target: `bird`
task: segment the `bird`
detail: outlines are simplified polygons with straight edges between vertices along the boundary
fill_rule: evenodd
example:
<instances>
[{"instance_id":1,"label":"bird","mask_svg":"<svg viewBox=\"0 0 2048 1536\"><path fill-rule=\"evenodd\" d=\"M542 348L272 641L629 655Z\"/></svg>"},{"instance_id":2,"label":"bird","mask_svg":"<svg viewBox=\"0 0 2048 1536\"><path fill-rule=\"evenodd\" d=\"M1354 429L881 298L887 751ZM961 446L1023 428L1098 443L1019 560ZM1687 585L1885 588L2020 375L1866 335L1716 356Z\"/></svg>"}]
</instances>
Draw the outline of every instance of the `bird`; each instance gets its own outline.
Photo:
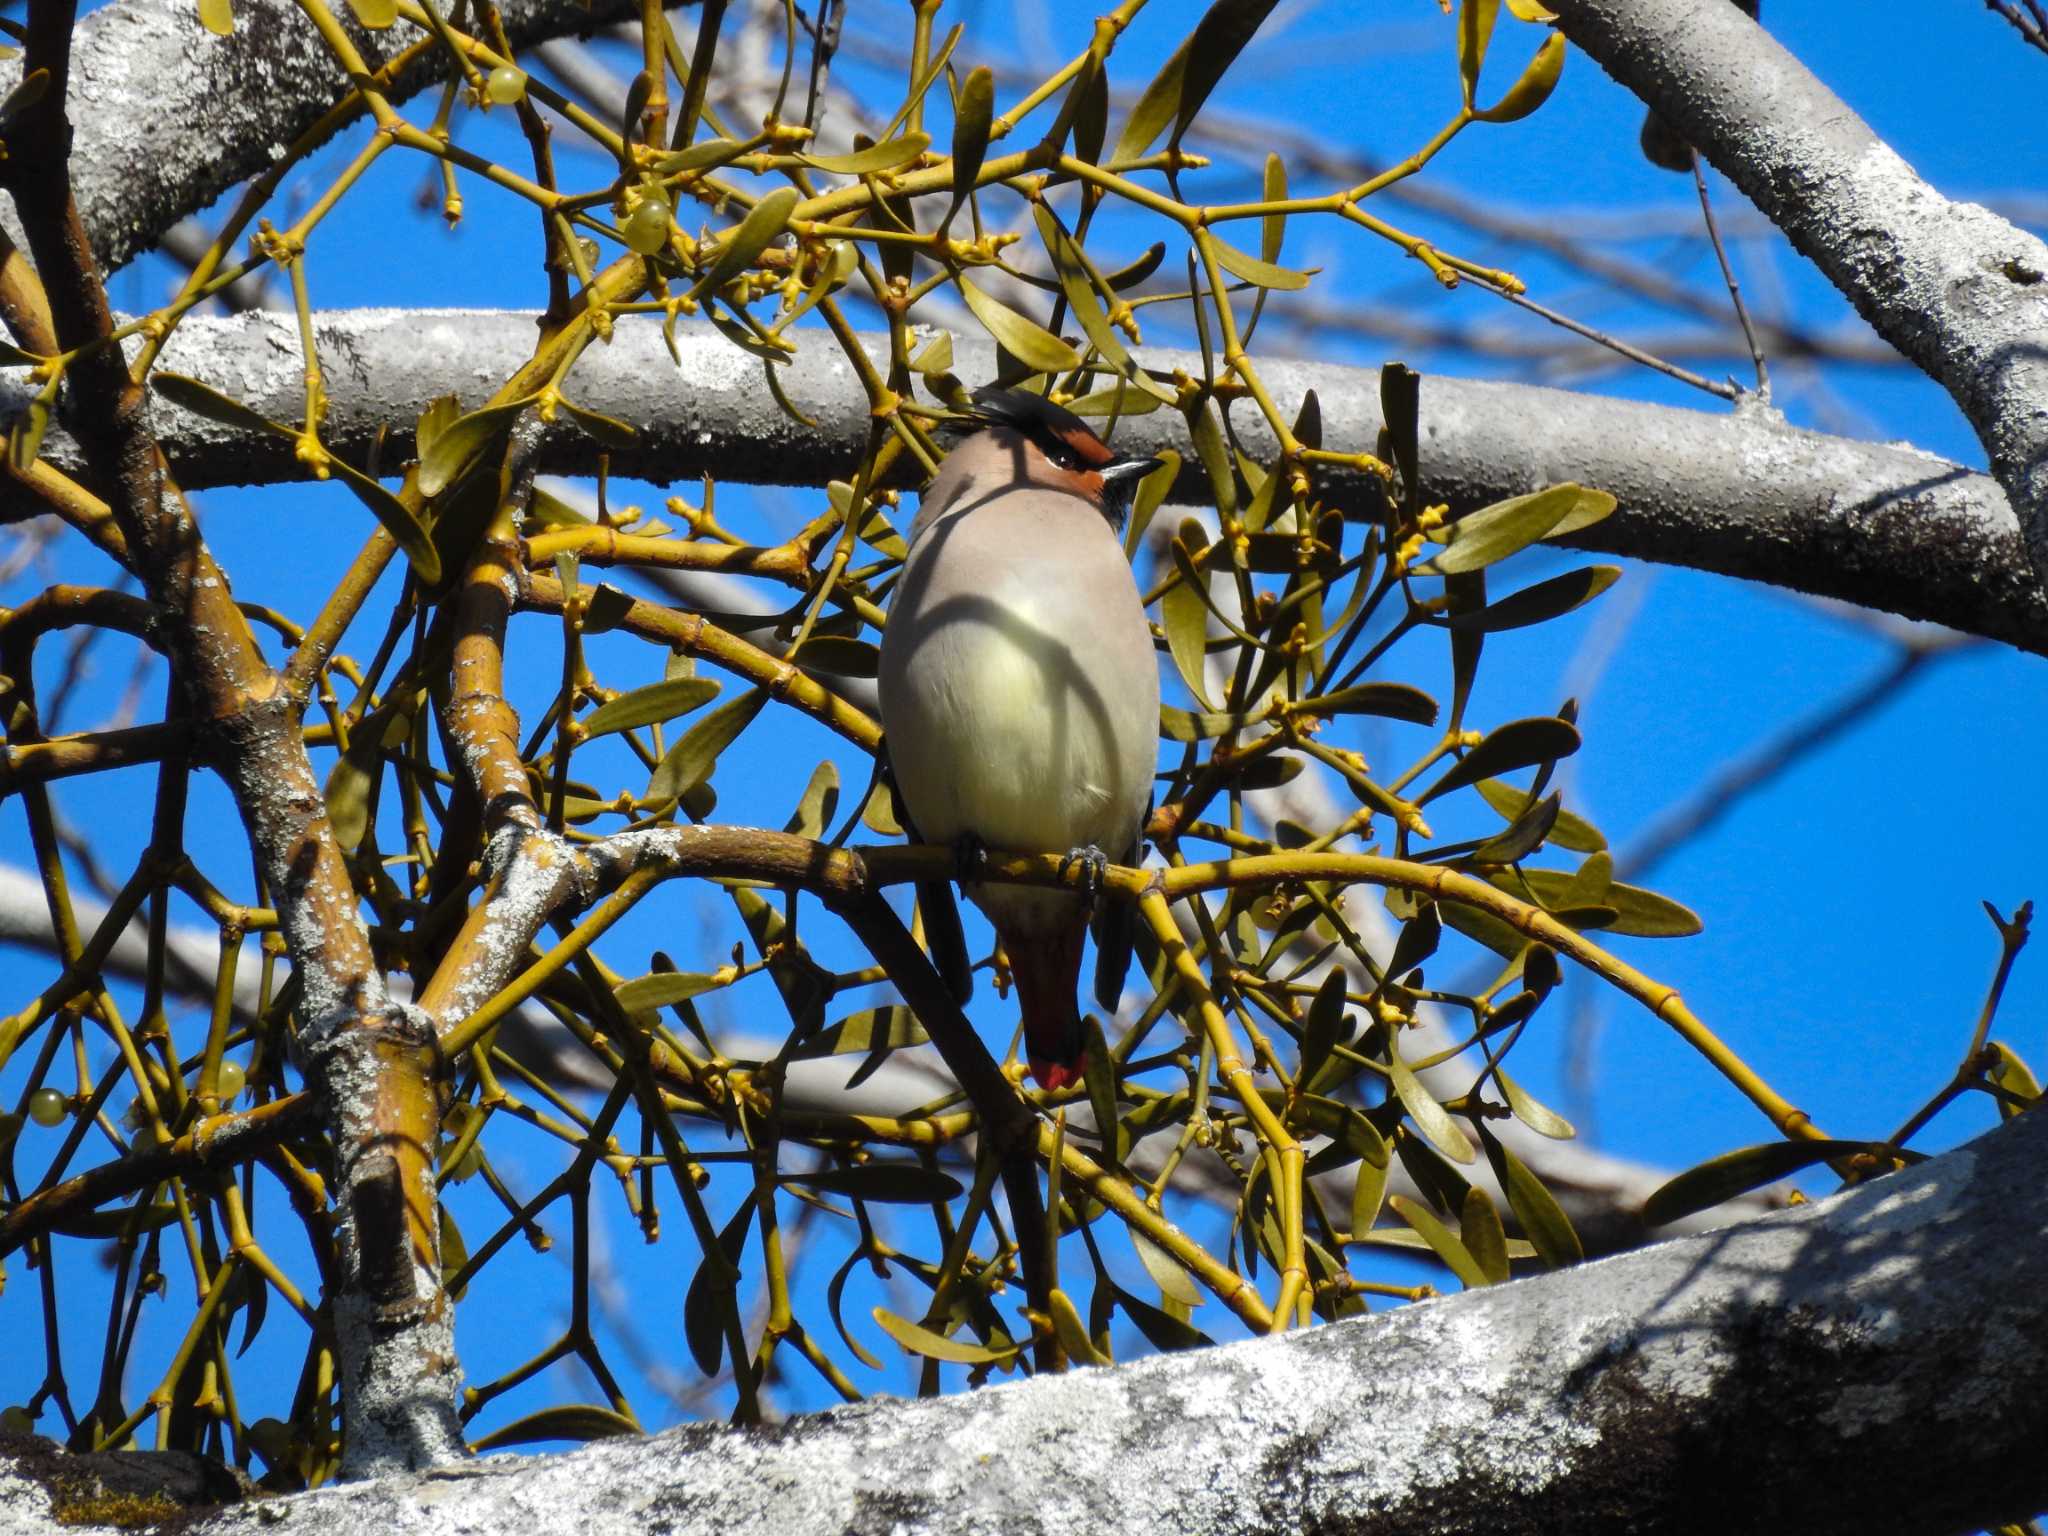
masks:
<instances>
[{"instance_id":1,"label":"bird","mask_svg":"<svg viewBox=\"0 0 2048 1536\"><path fill-rule=\"evenodd\" d=\"M1099 902L1096 887L1109 861L1136 862L1150 805L1158 742L1159 670L1153 636L1121 537L1132 490L1161 460L1117 453L1073 412L1027 390L987 388L977 393L962 425L967 429L924 491L880 643L878 688L884 743L907 831L958 850L962 889L991 920L1008 958L1024 1029L1028 1072L1043 1089L1056 1092L1084 1076L1084 1029L1076 1000L1084 937L1093 914L1099 947L1095 994L1105 1008L1115 1008L1130 952L1129 906ZM1084 864L1083 891L974 881L977 855L987 848L1066 855Z\"/></svg>"}]
</instances>

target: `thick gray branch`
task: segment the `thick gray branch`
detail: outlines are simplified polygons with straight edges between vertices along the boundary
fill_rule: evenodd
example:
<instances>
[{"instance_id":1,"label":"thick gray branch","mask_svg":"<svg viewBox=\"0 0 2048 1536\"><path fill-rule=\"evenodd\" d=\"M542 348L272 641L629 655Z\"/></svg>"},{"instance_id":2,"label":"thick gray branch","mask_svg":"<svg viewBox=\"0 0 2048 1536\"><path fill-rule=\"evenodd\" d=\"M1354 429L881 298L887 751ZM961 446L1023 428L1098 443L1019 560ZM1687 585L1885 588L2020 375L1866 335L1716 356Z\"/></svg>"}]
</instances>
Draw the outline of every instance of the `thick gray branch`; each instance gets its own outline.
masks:
<instances>
[{"instance_id":1,"label":"thick gray branch","mask_svg":"<svg viewBox=\"0 0 2048 1536\"><path fill-rule=\"evenodd\" d=\"M1292 1335L930 1400L873 1402L750 1432L698 1425L549 1458L495 1460L223 1511L186 1528L208 1536L269 1529L286 1509L336 1536L484 1529L579 1536L591 1530L838 1536L849 1533L1258 1533L1677 1532L1936 1533L2021 1519L2048 1505L2048 1342L2048 1116L2032 1114L1919 1168L1822 1202L1570 1271ZM29 1507L37 1492L0 1460L0 1509Z\"/></svg>"},{"instance_id":2,"label":"thick gray branch","mask_svg":"<svg viewBox=\"0 0 2048 1536\"><path fill-rule=\"evenodd\" d=\"M1566 34L1655 110L1743 190L1887 340L1948 390L1974 426L2023 523L2036 570L2048 572L2048 245L1977 204L1950 200L1925 183L1840 100L1737 7L1689 0L1561 0L1555 6Z\"/></svg>"},{"instance_id":3,"label":"thick gray branch","mask_svg":"<svg viewBox=\"0 0 2048 1536\"><path fill-rule=\"evenodd\" d=\"M264 171L347 92L346 77L295 0L235 0L235 32L223 39L201 27L193 0L117 0L78 22L66 105L75 134L72 162L75 198L102 269L114 270L157 243L180 219L210 205L225 189ZM515 47L554 36L581 35L640 12L626 0L501 0L500 12ZM373 69L420 38L419 30L403 23L378 34L363 30L337 0L342 25ZM391 93L399 100L447 77L451 63L437 48L402 76ZM0 96L20 79L21 63L0 63ZM0 201L0 216L20 244L11 201Z\"/></svg>"},{"instance_id":4,"label":"thick gray branch","mask_svg":"<svg viewBox=\"0 0 2048 1536\"><path fill-rule=\"evenodd\" d=\"M1460 511L1560 480L1575 480L1614 492L1621 510L1577 539L1581 546L1787 586L2048 652L2048 599L2028 563L2011 508L1996 481L1917 451L1794 430L1763 409L1713 415L1536 387L1429 376L1422 391L1424 493ZM793 423L768 395L761 365L700 328L680 333L681 369L670 361L652 321L623 320L610 344L586 351L567 385L573 398L638 428L637 446L612 452L612 471L668 482L708 473L735 482L819 485L851 473L868 427L867 404L852 370L831 345L814 336L781 374L788 396L816 425ZM409 445L417 415L434 396L456 392L470 408L532 353L533 317L498 311L338 311L320 315L317 331L333 407L322 436L361 466L378 428ZM287 315L187 320L165 352L164 367L202 378L278 421L297 421L303 388L296 330ZM183 485L292 481L304 475L287 438L257 437L160 407L157 425ZM1370 450L1380 429L1377 376L1367 369L1273 360L1261 369L1281 409L1290 413L1310 387L1320 396L1328 446ZM1163 411L1122 424L1122 441L1181 450L1189 468L1178 490L1189 501L1205 495L1179 416ZM544 439L542 467L565 472L593 471L599 447L563 419ZM1231 419L1248 452L1269 456L1275 446L1258 412L1239 402ZM971 383L994 376L990 347L957 337L956 371ZM0 423L26 403L16 374L0 381ZM1157 348L1143 358L1150 367L1200 369L1193 355ZM44 450L62 463L76 454L56 431ZM1340 502L1358 490L1339 479L1327 491ZM23 505L0 500L0 516L21 516Z\"/></svg>"}]
</instances>

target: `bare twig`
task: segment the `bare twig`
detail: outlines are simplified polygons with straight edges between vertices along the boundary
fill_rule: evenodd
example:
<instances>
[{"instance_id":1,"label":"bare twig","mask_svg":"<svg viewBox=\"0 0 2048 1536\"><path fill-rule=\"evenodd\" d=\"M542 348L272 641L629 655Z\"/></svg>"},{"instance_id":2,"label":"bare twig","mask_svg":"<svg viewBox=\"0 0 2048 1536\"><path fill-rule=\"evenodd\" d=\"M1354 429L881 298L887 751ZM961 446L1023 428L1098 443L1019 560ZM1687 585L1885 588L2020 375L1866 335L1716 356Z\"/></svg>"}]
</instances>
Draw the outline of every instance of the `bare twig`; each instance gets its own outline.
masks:
<instances>
[{"instance_id":1,"label":"bare twig","mask_svg":"<svg viewBox=\"0 0 2048 1536\"><path fill-rule=\"evenodd\" d=\"M1703 166L1696 151L1689 151L1691 171L1699 198L1705 227L1718 262L1736 315L1751 353L1757 382L1756 394L1767 403L1771 397L1767 363L1716 222Z\"/></svg>"},{"instance_id":2,"label":"bare twig","mask_svg":"<svg viewBox=\"0 0 2048 1536\"><path fill-rule=\"evenodd\" d=\"M2008 21L2016 30L2025 43L2044 53L2048 53L2048 6L2044 6L2043 0L1985 0L1986 7Z\"/></svg>"},{"instance_id":3,"label":"bare twig","mask_svg":"<svg viewBox=\"0 0 2048 1536\"><path fill-rule=\"evenodd\" d=\"M1479 286L1512 304L1612 351L1621 356L1702 391L1730 401L1740 394L1732 385L1716 382L1652 355L1629 343L1502 287L1474 278Z\"/></svg>"}]
</instances>

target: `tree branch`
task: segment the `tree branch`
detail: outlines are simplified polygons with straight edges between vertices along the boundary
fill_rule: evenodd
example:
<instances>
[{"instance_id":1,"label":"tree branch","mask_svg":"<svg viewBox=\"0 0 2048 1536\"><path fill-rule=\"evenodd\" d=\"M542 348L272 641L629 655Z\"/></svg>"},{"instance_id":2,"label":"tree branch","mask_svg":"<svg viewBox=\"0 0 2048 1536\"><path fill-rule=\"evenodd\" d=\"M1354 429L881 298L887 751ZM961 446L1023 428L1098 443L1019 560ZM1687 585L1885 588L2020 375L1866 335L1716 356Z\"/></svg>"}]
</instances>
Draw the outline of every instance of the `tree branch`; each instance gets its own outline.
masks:
<instances>
[{"instance_id":1,"label":"tree branch","mask_svg":"<svg viewBox=\"0 0 2048 1536\"><path fill-rule=\"evenodd\" d=\"M2048 354L2048 244L1976 204L1949 200L1926 183L1790 53L1735 7L1682 0L1558 0L1562 30L1738 185L1886 339L1945 388L1970 420L2021 520L2036 571L2048 571Z\"/></svg>"},{"instance_id":2,"label":"tree branch","mask_svg":"<svg viewBox=\"0 0 2048 1536\"><path fill-rule=\"evenodd\" d=\"M1669 1178L1671 1171L1610 1156L1577 1144L1522 1134L1516 1121L1496 1130L1560 1201L1591 1255L1640 1247L1644 1234L1639 1213L1646 1197ZM786 1063L783 1102L787 1110L812 1115L890 1117L931 1102L957 1089L960 1080L929 1050L905 1050L856 1085L847 1085L845 1066L832 1059ZM497 1044L555 1081L601 1090L609 1079L586 1074L584 1053L539 1009L516 1009L499 1026ZM0 940L55 952L57 941L39 878L13 866L0 864ZM166 933L168 991L199 1000L211 999L219 940L216 931L171 925ZM102 974L140 980L147 972L147 935L139 916L115 938L100 966ZM132 1192L153 1179L149 1164L120 1159L87 1172L94 1204ZM1762 1213L1783 1203L1765 1191L1746 1195L1663 1229L1674 1236ZM51 1201L26 1203L0 1221L0 1252L10 1248L59 1206ZM1209 1181L1197 1165L1181 1164L1176 1189L1234 1205L1241 1192L1236 1185ZM770 1059L783 1043L778 1039L721 1033L721 1048L734 1059ZM258 1002L260 970L247 956L236 972L235 1016L248 1017ZM1170 1133L1162 1132L1134 1148L1129 1165L1149 1178L1155 1172ZM106 916L106 903L74 892L73 907L81 931L96 931ZM1411 1198L1427 1199L1399 1165L1390 1170L1390 1189ZM448 993L456 1001L430 1010L459 1017L473 1006L459 986ZM615 885L625 871L616 859L599 871ZM1330 1175L1325 1198L1336 1199L1346 1174ZM1073 1125L1093 1125L1083 1105L1074 1106ZM1490 1170L1481 1167L1471 1177L1493 1191ZM394 993L403 997L406 976L388 979ZM192 1156L225 1148L193 1144ZM543 898L547 910L562 911L561 903Z\"/></svg>"},{"instance_id":3,"label":"tree branch","mask_svg":"<svg viewBox=\"0 0 2048 1536\"><path fill-rule=\"evenodd\" d=\"M854 932L905 997L975 1109L998 1158L1029 1303L1038 1312L1047 1313L1056 1257L1045 1237L1046 1207L1038 1179L1038 1115L1018 1095L1015 1083L1004 1076L932 964L892 910L874 894L858 899L828 898L828 905ZM1051 1338L1039 1339L1036 1354L1041 1370L1056 1364Z\"/></svg>"},{"instance_id":4,"label":"tree branch","mask_svg":"<svg viewBox=\"0 0 2048 1536\"><path fill-rule=\"evenodd\" d=\"M301 990L302 1026L294 1045L325 1112L342 1174L336 1226L348 1279L331 1295L347 1418L346 1467L361 1474L428 1465L460 1453L462 1444L454 1413L452 1316L438 1290L438 1228L421 1220L434 1210L431 1167L407 1184L382 1133L392 1103L410 1109L429 1153L434 1114L428 1081L433 1039L417 1010L391 1006L326 805L299 732L298 711L259 649L152 434L148 396L111 345L112 315L70 182L72 130L63 113L76 0L39 0L30 10L24 68L50 70L51 91L20 113L0 172L25 225L60 345L79 352L68 372L72 422L119 539L104 541L142 582L203 754L233 792L267 896L275 905Z\"/></svg>"},{"instance_id":5,"label":"tree branch","mask_svg":"<svg viewBox=\"0 0 2048 1536\"><path fill-rule=\"evenodd\" d=\"M317 1125L317 1105L305 1094L295 1094L237 1113L206 1120L173 1141L138 1147L127 1156L99 1165L27 1197L0 1215L0 1257L69 1217L102 1208L119 1199L171 1179L239 1165L286 1138Z\"/></svg>"},{"instance_id":6,"label":"tree branch","mask_svg":"<svg viewBox=\"0 0 2048 1536\"><path fill-rule=\"evenodd\" d=\"M1615 493L1620 510L1570 541L1581 547L1757 580L1907 615L2048 654L2048 597L2029 565L2012 508L1994 480L1925 453L1792 429L1764 408L1715 415L1549 389L1428 375L1422 387L1423 493L1460 511L1569 478ZM586 351L566 386L577 402L637 425L635 445L610 451L612 472L669 481L710 473L727 482L819 484L851 473L870 426L866 396L833 348L815 343L779 372L786 394L816 425L794 423L771 399L760 367L714 335L682 330L678 371L652 322L620 320L609 345ZM380 427L405 442L430 399L468 389L465 405L477 405L475 379L507 377L533 353L533 317L520 312L340 311L316 317L322 354L334 358L323 441L362 465ZM289 317L188 318L165 349L164 367L208 379L230 379L243 402L275 420L294 421L304 401L297 338ZM240 433L157 402L154 420L184 485L294 481L305 474L286 439ZM1371 370L1275 360L1260 372L1284 412L1315 389L1330 444L1371 447L1380 427L1377 377ZM1122 422L1117 438L1136 448L1178 447L1188 464L1178 494L1199 501L1206 487L1177 415L1163 412ZM537 453L542 470L593 472L601 446L564 420L546 430ZM970 382L994 376L987 342L955 338L956 372ZM1269 455L1275 447L1259 413L1240 409L1233 420L1247 452ZM1142 359L1149 367L1200 369L1193 354L1153 348ZM0 422L26 405L18 379L0 377ZM73 467L78 449L53 425L43 454ZM0 520L39 506L0 483ZM1357 486L1333 479L1326 494L1341 503Z\"/></svg>"},{"instance_id":7,"label":"tree branch","mask_svg":"<svg viewBox=\"0 0 2048 1536\"><path fill-rule=\"evenodd\" d=\"M185 217L210 205L223 191L271 166L277 154L320 120L351 87L295 0L236 0L234 34L220 38L204 29L190 0L117 0L80 20L74 42L68 108L75 131L73 171L80 216L101 269L114 271L164 238ZM499 11L515 46L594 30L640 14L631 0L504 0ZM408 26L372 34L346 18L342 24L373 70L421 38ZM398 102L445 78L451 66L446 51L428 48L394 80L387 98ZM20 63L0 63L0 97L22 77ZM0 226L19 236L12 209L0 208ZM134 154L137 145L148 145L146 173Z\"/></svg>"},{"instance_id":8,"label":"tree branch","mask_svg":"<svg viewBox=\"0 0 2048 1536\"><path fill-rule=\"evenodd\" d=\"M747 1432L693 1424L650 1439L613 1439L559 1457L502 1459L221 1510L186 1527L197 1536L263 1531L296 1506L333 1536L396 1536L456 1524L527 1532L772 1530L787 1536L866 1531L1000 1533L1112 1529L1130 1533L1398 1532L1718 1532L1733 1528L1853 1533L1960 1530L2024 1518L2048 1504L2048 1395L2048 1189L2037 1175L2048 1148L2048 1115L2029 1114L1942 1158L1817 1203L1605 1262L1309 1331L931 1400L874 1402ZM0 1498L39 1513L46 1497L13 1451L0 1452ZM1929 1422L1945 1426L1942 1455L1927 1455Z\"/></svg>"}]
</instances>

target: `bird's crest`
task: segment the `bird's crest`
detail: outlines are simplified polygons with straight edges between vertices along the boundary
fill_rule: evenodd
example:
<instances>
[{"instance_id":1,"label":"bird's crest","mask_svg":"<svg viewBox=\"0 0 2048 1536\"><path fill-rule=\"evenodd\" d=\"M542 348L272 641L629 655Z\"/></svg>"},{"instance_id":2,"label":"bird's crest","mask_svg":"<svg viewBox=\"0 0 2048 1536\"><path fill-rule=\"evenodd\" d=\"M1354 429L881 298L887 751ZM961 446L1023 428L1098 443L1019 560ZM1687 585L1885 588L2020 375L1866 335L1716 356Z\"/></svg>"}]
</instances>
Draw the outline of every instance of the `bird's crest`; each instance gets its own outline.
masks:
<instances>
[{"instance_id":1,"label":"bird's crest","mask_svg":"<svg viewBox=\"0 0 2048 1536\"><path fill-rule=\"evenodd\" d=\"M966 421L975 426L1004 425L1033 440L1055 461L1071 457L1086 469L1111 464L1117 457L1088 424L1070 410L1028 390L989 386L977 391Z\"/></svg>"}]
</instances>

